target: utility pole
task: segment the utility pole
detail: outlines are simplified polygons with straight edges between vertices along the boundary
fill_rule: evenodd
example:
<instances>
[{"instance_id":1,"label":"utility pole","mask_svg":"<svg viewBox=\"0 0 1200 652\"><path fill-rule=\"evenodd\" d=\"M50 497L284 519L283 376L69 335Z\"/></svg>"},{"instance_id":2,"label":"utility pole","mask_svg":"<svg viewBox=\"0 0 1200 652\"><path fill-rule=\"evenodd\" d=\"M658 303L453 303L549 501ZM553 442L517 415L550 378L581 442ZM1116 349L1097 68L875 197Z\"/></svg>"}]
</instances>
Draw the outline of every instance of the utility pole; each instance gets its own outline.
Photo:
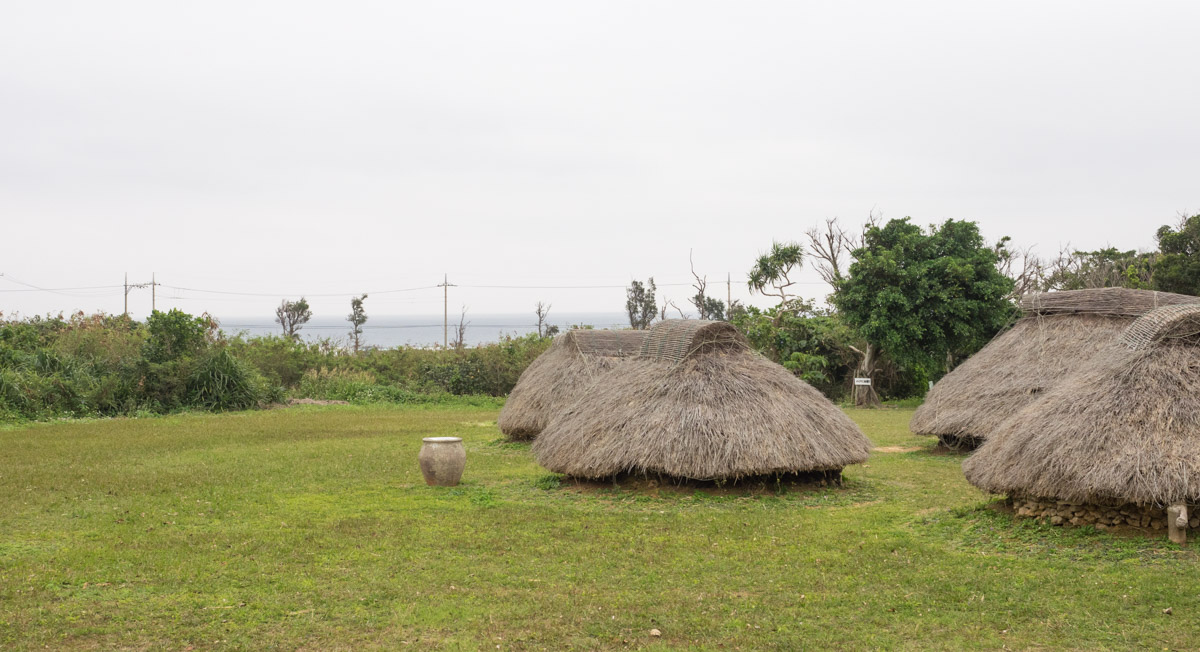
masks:
<instances>
[{"instance_id":1,"label":"utility pole","mask_svg":"<svg viewBox=\"0 0 1200 652\"><path fill-rule=\"evenodd\" d=\"M727 317L729 316L728 313L732 308L731 291L731 274L727 271Z\"/></svg>"},{"instance_id":2,"label":"utility pole","mask_svg":"<svg viewBox=\"0 0 1200 652\"><path fill-rule=\"evenodd\" d=\"M445 288L444 289L444 349L448 349L448 288L456 285L448 283L448 275L444 275L444 282L438 286Z\"/></svg>"},{"instance_id":3,"label":"utility pole","mask_svg":"<svg viewBox=\"0 0 1200 652\"><path fill-rule=\"evenodd\" d=\"M152 276L152 282L148 284L146 283L140 283L130 284L128 281L128 274L126 271L123 285L124 287L124 316L128 318L128 295L131 290L136 289L151 287L153 292L153 288L157 285ZM152 295L152 306L154 302L153 293Z\"/></svg>"},{"instance_id":4,"label":"utility pole","mask_svg":"<svg viewBox=\"0 0 1200 652\"><path fill-rule=\"evenodd\" d=\"M156 288L157 284L155 278L155 273L152 272L152 280L151 284L152 294L152 314L156 309Z\"/></svg>"}]
</instances>

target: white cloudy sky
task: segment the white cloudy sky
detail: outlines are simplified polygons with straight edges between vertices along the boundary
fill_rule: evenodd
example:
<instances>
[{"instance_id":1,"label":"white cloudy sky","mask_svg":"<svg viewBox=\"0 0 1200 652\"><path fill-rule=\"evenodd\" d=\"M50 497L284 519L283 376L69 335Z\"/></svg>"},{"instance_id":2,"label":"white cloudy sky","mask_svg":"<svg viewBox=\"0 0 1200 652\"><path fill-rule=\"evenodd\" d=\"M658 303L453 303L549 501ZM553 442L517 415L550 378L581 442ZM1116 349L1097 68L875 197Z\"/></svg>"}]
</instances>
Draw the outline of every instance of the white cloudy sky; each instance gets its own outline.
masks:
<instances>
[{"instance_id":1,"label":"white cloudy sky","mask_svg":"<svg viewBox=\"0 0 1200 652\"><path fill-rule=\"evenodd\" d=\"M1200 4L1195 2L466 2L9 2L0 8L0 311L121 310L122 290L23 292L19 281L47 288L114 285L158 274L161 305L226 315L269 314L280 298L309 294L318 312L345 313L351 293L369 291L368 313L440 313L441 291L380 292L433 285L450 274L452 304L468 304L473 312L525 312L540 298L561 311L620 310L622 289L493 289L469 286L625 285L632 277L686 284L689 248L709 280L743 279L756 254L774 239L793 239L829 216L856 223L872 210L926 224L952 218L978 221L988 239L1006 235L1049 254L1061 246L1151 248L1154 228L1200 208L1200 59L1195 53ZM138 316L149 309L149 293L134 292L130 308ZM667 293L681 303L689 288L670 285Z\"/></svg>"}]
</instances>

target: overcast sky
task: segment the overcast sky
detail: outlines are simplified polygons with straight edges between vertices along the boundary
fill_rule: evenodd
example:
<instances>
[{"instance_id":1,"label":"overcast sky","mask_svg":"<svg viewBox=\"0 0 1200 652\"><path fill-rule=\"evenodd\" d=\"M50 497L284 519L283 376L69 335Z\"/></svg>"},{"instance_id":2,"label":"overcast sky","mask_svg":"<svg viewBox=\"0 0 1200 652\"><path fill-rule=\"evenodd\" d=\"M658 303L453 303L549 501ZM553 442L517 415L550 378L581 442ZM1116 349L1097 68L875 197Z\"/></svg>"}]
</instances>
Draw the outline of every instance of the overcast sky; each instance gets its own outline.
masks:
<instances>
[{"instance_id":1,"label":"overcast sky","mask_svg":"<svg viewBox=\"0 0 1200 652\"><path fill-rule=\"evenodd\" d=\"M1195 51L1200 2L561 2L1 2L0 10L0 312L29 314L72 309L122 311L122 288L52 293L7 290L118 285L158 277L159 305L224 316L269 315L281 298L308 295L318 314L348 313L350 294L369 291L368 314L433 314L442 311L441 290L383 291L433 286L450 274L452 307L467 304L473 314L526 312L541 298L562 312L621 310L627 281L653 276L661 283L687 283L689 249L699 272L720 283L732 272L735 298L746 299L745 272L773 239L795 239L830 216L857 225L871 211L927 224L952 218L977 221L989 240L1005 235L1050 255L1061 246L1152 248L1154 229L1200 207L1200 58ZM131 313L144 317L151 297L141 289L130 294ZM817 298L827 291L807 269L803 294ZM618 286L599 289L508 289L481 286ZM670 285L666 294L683 305L690 288Z\"/></svg>"}]
</instances>

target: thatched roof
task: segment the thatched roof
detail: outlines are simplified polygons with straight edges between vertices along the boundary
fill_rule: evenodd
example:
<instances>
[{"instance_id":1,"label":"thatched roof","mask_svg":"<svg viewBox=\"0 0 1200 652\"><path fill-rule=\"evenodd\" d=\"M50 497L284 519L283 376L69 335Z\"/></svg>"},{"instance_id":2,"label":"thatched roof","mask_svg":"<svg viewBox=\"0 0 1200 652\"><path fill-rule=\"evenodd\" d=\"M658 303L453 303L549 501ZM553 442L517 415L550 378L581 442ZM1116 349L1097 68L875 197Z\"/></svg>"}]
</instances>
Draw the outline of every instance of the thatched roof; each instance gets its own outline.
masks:
<instances>
[{"instance_id":1,"label":"thatched roof","mask_svg":"<svg viewBox=\"0 0 1200 652\"><path fill-rule=\"evenodd\" d=\"M1166 505L1181 502L1200 503L1200 306L1171 306L1146 314L1080 369L998 427L979 450L963 464L968 481L989 492L1024 495L1080 503L1133 503Z\"/></svg>"},{"instance_id":2,"label":"thatched roof","mask_svg":"<svg viewBox=\"0 0 1200 652\"><path fill-rule=\"evenodd\" d=\"M985 347L940 380L928 394L924 403L914 414L910 424L911 431L971 443L986 439L996 426L1060 382L1126 328L1135 317L1157 306L1198 302L1200 298L1186 295L1119 288L1107 288L1032 294L1021 299L1024 316Z\"/></svg>"},{"instance_id":3,"label":"thatched roof","mask_svg":"<svg viewBox=\"0 0 1200 652\"><path fill-rule=\"evenodd\" d=\"M596 330L576 329L559 335L548 350L531 363L522 374L506 401L498 419L499 428L509 437L515 439L528 439L537 435L545 426L550 416L573 402L579 391L597 377L640 351L648 332L644 330Z\"/></svg>"},{"instance_id":4,"label":"thatched roof","mask_svg":"<svg viewBox=\"0 0 1200 652\"><path fill-rule=\"evenodd\" d=\"M733 479L768 474L835 470L867 460L870 444L854 423L819 392L783 368L751 350L737 330L727 323L692 320L668 320L653 326L641 354L591 385L583 398L554 418L534 443L533 450L540 464L553 471L584 478L607 478L625 473L652 474L699 480Z\"/></svg>"},{"instance_id":5,"label":"thatched roof","mask_svg":"<svg viewBox=\"0 0 1200 652\"><path fill-rule=\"evenodd\" d=\"M1161 306L1200 302L1200 297L1166 292L1121 288L1098 288L1092 289L1034 293L1023 296L1018 304L1025 315L1080 314L1093 314L1135 318Z\"/></svg>"}]
</instances>

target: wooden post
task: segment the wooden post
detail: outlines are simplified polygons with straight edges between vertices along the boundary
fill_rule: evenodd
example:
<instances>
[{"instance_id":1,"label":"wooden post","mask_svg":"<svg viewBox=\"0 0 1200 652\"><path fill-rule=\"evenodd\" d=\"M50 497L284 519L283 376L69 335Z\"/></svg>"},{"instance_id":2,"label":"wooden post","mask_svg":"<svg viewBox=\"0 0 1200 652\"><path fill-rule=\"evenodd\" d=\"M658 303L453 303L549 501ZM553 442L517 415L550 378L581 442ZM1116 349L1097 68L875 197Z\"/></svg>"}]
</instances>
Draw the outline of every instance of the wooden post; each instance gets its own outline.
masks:
<instances>
[{"instance_id":1,"label":"wooden post","mask_svg":"<svg viewBox=\"0 0 1200 652\"><path fill-rule=\"evenodd\" d=\"M1188 517L1186 505L1182 504L1171 505L1167 509L1167 515L1168 537L1173 542L1182 545L1186 544L1187 540L1187 535Z\"/></svg>"}]
</instances>

